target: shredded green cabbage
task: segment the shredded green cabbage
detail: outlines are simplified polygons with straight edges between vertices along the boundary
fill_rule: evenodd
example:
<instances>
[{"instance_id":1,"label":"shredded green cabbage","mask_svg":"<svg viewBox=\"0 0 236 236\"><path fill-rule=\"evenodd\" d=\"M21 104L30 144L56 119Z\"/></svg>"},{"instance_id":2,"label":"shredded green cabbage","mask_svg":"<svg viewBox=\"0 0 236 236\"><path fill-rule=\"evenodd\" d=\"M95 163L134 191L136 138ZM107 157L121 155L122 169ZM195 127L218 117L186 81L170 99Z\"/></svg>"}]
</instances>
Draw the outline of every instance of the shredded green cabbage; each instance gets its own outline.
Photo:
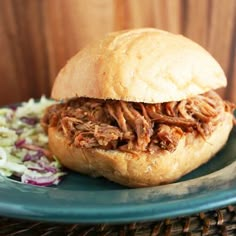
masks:
<instances>
[{"instance_id":1,"label":"shredded green cabbage","mask_svg":"<svg viewBox=\"0 0 236 236\"><path fill-rule=\"evenodd\" d=\"M21 105L14 108L9 107L0 109L0 174L9 177L16 176L21 179L22 182L32 184L43 186L46 186L59 183L60 177L65 174L61 171L61 167L57 160L48 160L45 153L48 148L48 138L40 124L40 120L46 107L52 105L55 101L50 100L43 96L38 102L32 99L27 102L22 103Z\"/></svg>"}]
</instances>

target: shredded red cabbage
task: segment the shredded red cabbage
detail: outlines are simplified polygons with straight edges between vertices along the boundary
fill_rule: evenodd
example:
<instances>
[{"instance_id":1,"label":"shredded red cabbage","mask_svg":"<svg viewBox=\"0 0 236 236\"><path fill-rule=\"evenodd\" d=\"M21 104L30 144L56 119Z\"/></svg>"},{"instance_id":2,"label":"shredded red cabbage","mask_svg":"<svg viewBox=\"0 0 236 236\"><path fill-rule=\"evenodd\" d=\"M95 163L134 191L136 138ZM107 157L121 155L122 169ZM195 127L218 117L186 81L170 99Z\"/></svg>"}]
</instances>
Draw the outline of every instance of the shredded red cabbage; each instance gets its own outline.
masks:
<instances>
[{"instance_id":1,"label":"shredded red cabbage","mask_svg":"<svg viewBox=\"0 0 236 236\"><path fill-rule=\"evenodd\" d=\"M33 125L32 126L37 124L39 121L40 120L36 117L21 117L20 120L25 123L29 125Z\"/></svg>"},{"instance_id":2,"label":"shredded red cabbage","mask_svg":"<svg viewBox=\"0 0 236 236\"><path fill-rule=\"evenodd\" d=\"M38 102L31 100L22 106L14 105L8 106L9 110L4 111L0 117L3 118L6 128L13 137L8 137L11 142L10 146L6 146L7 152L9 147L11 148L9 159L9 163L14 163L14 168L6 168L10 170L4 174L12 178L15 178L24 183L40 186L49 186L58 184L61 179L61 176L65 175L58 162L54 158L53 154L48 150L47 141L47 137L39 123L43 110L52 102L48 102L44 97ZM22 107L23 109L18 112L18 107ZM37 133L42 136L37 137ZM30 132L32 128L34 132Z\"/></svg>"},{"instance_id":3,"label":"shredded red cabbage","mask_svg":"<svg viewBox=\"0 0 236 236\"><path fill-rule=\"evenodd\" d=\"M16 111L19 105L15 104L10 104L12 105L8 105L7 108L12 109L10 110Z\"/></svg>"},{"instance_id":4,"label":"shredded red cabbage","mask_svg":"<svg viewBox=\"0 0 236 236\"><path fill-rule=\"evenodd\" d=\"M37 150L35 154L31 154L27 153L24 157L23 159L24 163L26 161L38 161L43 155L44 157L44 153L40 150Z\"/></svg>"},{"instance_id":5,"label":"shredded red cabbage","mask_svg":"<svg viewBox=\"0 0 236 236\"><path fill-rule=\"evenodd\" d=\"M17 148L21 148L24 143L25 145L26 140L24 139L20 139L16 141L15 144L16 149Z\"/></svg>"},{"instance_id":6,"label":"shredded red cabbage","mask_svg":"<svg viewBox=\"0 0 236 236\"><path fill-rule=\"evenodd\" d=\"M59 183L60 179L58 176L54 175L48 176L44 176L35 178L26 174L23 174L21 178L21 180L23 183L35 185L40 186L50 186L55 184L56 186Z\"/></svg>"},{"instance_id":7,"label":"shredded red cabbage","mask_svg":"<svg viewBox=\"0 0 236 236\"><path fill-rule=\"evenodd\" d=\"M17 135L21 135L24 131L23 129L13 129L16 133Z\"/></svg>"},{"instance_id":8,"label":"shredded red cabbage","mask_svg":"<svg viewBox=\"0 0 236 236\"><path fill-rule=\"evenodd\" d=\"M38 163L41 168L44 168L42 169L46 172L57 173L57 171L58 171L56 167L48 165L45 165L45 163L40 162Z\"/></svg>"}]
</instances>

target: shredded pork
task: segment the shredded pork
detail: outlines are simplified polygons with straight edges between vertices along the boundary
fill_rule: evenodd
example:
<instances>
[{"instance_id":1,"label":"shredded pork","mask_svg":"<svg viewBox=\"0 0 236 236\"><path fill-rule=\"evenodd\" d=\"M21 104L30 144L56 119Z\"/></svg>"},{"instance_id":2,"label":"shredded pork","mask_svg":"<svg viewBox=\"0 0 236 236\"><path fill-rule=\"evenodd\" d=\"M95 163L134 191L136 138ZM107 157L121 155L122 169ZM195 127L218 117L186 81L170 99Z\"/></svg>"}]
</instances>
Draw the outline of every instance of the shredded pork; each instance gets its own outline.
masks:
<instances>
[{"instance_id":1,"label":"shredded pork","mask_svg":"<svg viewBox=\"0 0 236 236\"><path fill-rule=\"evenodd\" d=\"M204 138L212 133L220 120L222 112L233 112L235 107L231 103L223 101L215 92L211 91L201 95L199 95L180 101L153 104L108 100L104 100L88 98L78 98L70 100L64 103L53 105L48 108L41 122L46 131L49 126L56 127L67 139L70 144L78 147L85 148L117 149L128 152L139 151L143 151L154 152L161 149L173 152L176 148L181 137L188 132L194 132Z\"/></svg>"}]
</instances>

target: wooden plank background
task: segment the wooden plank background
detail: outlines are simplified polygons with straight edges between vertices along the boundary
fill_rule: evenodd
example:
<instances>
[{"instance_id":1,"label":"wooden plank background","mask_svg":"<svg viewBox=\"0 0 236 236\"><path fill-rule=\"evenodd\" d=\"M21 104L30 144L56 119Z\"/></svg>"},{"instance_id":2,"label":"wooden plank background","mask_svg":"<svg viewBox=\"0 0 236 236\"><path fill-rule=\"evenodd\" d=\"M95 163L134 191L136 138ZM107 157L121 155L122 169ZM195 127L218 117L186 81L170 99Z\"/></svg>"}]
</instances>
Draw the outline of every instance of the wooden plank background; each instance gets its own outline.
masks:
<instances>
[{"instance_id":1,"label":"wooden plank background","mask_svg":"<svg viewBox=\"0 0 236 236\"><path fill-rule=\"evenodd\" d=\"M235 42L236 0L21 0L0 0L0 105L21 101L32 97L37 98L44 94L49 95L53 81L60 68L65 64L68 59L87 43L95 39L101 38L105 33L117 30L138 27L155 27L176 33L180 33L194 40L209 50L222 66L228 78L228 87L219 91L223 96L232 101L236 102L236 65Z\"/></svg>"}]
</instances>

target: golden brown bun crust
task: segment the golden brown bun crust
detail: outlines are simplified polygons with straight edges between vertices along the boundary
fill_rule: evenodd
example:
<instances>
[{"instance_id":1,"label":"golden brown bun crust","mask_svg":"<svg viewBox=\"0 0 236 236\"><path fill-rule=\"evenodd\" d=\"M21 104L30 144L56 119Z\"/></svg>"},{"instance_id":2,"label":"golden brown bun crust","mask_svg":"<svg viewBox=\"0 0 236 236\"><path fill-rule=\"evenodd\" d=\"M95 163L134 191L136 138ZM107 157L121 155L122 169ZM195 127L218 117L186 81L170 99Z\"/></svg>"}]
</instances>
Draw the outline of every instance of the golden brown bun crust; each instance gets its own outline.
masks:
<instances>
[{"instance_id":1,"label":"golden brown bun crust","mask_svg":"<svg viewBox=\"0 0 236 236\"><path fill-rule=\"evenodd\" d=\"M171 153L166 151L161 151L158 153L153 154L141 152L136 155L130 153L118 151L107 151L99 149L84 149L76 148L67 144L65 138L54 128L49 128L49 147L63 165L78 172L95 176L103 176L115 182L132 187L136 187L153 186L170 182L172 182L206 162L219 151L226 142L233 124L232 119L232 115L229 113L224 113L223 121L217 127L210 137L209 137L204 140L200 135L194 137L192 133L187 134L180 142L175 152Z\"/></svg>"},{"instance_id":2,"label":"golden brown bun crust","mask_svg":"<svg viewBox=\"0 0 236 236\"><path fill-rule=\"evenodd\" d=\"M203 93L209 90L221 87L226 86L226 79L223 70L211 55L207 51L197 44L190 40L182 36L151 28L143 28L132 30L122 31L109 34L102 40L93 43L82 50L70 60L60 72L54 84L52 92L52 97L56 99L62 99L76 97L86 97L106 99L110 98L118 100L132 101L152 103L158 103L181 100L191 96Z\"/></svg>"}]
</instances>

